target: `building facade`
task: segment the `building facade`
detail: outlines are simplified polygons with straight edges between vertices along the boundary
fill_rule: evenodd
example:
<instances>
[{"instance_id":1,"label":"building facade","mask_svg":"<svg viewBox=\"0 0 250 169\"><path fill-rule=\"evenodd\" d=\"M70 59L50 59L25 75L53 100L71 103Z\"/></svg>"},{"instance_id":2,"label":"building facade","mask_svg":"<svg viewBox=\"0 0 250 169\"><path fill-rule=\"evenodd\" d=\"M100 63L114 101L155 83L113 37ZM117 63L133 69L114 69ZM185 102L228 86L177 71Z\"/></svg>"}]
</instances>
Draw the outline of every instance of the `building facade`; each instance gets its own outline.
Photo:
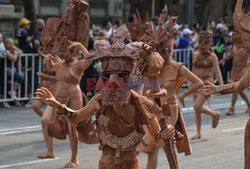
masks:
<instances>
[{"instance_id":1,"label":"building facade","mask_svg":"<svg viewBox=\"0 0 250 169\"><path fill-rule=\"evenodd\" d=\"M159 16L166 3L168 7L168 11L169 15L174 16L178 16L178 22L183 24L188 23L199 23L203 25L210 21L214 20L217 21L221 18L226 15L232 17L235 5L237 0L85 0L91 5L88 9L88 13L90 17L91 23L100 24L104 21L109 21L113 22L116 20L127 21L128 17L133 15L136 11L137 8L140 13L141 17L144 21L147 12L151 18L155 15L155 16ZM0 32L5 32L10 36L14 36L14 31L10 32L6 32L7 28L11 28L18 27L17 25L18 21L21 17L25 16L29 18L25 12L24 7L24 2L28 2L21 0L0 0ZM29 0L33 3L31 9L33 5L35 18L40 17L45 19L49 17L61 17L64 13L67 6L67 2L70 0ZM246 1L244 7L247 12L250 8L248 1Z\"/></svg>"}]
</instances>

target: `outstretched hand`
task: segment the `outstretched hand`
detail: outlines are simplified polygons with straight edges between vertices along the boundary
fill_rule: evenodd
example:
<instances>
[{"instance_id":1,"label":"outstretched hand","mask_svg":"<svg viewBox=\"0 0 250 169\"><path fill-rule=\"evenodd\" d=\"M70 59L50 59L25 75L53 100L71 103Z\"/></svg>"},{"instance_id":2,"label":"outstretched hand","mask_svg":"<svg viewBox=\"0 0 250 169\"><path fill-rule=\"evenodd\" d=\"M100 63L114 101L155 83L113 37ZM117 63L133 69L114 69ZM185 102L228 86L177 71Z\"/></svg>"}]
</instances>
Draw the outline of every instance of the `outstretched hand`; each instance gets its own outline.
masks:
<instances>
[{"instance_id":1,"label":"outstretched hand","mask_svg":"<svg viewBox=\"0 0 250 169\"><path fill-rule=\"evenodd\" d=\"M52 107L56 107L60 105L62 105L53 97L52 93L46 88L42 87L38 89L37 89L35 93L36 95L36 96L35 100L39 100L47 104Z\"/></svg>"},{"instance_id":2,"label":"outstretched hand","mask_svg":"<svg viewBox=\"0 0 250 169\"><path fill-rule=\"evenodd\" d=\"M203 88L202 93L207 96L211 95L212 94L216 93L216 86L212 83L208 81L207 82L208 85L203 86Z\"/></svg>"}]
</instances>

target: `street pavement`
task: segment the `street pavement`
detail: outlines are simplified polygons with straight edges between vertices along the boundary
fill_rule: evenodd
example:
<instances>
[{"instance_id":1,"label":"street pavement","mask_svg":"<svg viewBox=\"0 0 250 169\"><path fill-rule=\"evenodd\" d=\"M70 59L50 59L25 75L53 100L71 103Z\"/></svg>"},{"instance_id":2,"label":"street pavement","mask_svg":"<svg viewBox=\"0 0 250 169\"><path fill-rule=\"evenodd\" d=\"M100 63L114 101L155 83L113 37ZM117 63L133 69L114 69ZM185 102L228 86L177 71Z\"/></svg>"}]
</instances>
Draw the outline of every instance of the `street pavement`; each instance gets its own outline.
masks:
<instances>
[{"instance_id":1,"label":"street pavement","mask_svg":"<svg viewBox=\"0 0 250 169\"><path fill-rule=\"evenodd\" d=\"M211 124L212 120L211 116L203 115L202 135L202 139L191 142L193 153L190 157L183 154L178 154L178 158L181 169L239 169L244 167L244 129L249 116L244 112L247 106L239 96L235 115L231 116L226 116L225 113L230 105L231 101L231 95L226 95L224 96L213 96L206 101L206 104L216 111L222 112L218 128L212 129ZM36 158L37 155L46 152L46 147L41 130L40 119L31 108L18 107L4 108L0 107L0 168L34 169L57 169L64 168L64 164L70 160L71 154L69 142L68 140L55 140L55 145L56 159L44 159L44 160ZM98 160L101 153L98 149L98 145L89 145L81 143L79 145L79 156L80 166L76 168L87 169L94 169L98 168ZM195 115L192 106L192 96L190 96L185 99L187 107L182 109L182 110L190 138L191 137L196 134ZM158 169L164 169L169 168L167 160L163 150L161 149L159 153ZM142 152L139 156L142 169L146 168L147 155ZM247 90L248 95L250 94L250 90Z\"/></svg>"}]
</instances>

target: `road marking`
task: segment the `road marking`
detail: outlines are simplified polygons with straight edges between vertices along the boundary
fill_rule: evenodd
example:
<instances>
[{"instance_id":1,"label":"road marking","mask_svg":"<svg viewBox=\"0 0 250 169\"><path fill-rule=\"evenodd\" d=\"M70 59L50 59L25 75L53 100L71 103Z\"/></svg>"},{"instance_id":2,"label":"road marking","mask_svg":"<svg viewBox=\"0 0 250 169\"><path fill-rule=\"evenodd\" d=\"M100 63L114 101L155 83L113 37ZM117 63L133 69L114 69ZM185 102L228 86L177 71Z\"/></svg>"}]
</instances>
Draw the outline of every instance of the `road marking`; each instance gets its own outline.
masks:
<instances>
[{"instance_id":1,"label":"road marking","mask_svg":"<svg viewBox=\"0 0 250 169\"><path fill-rule=\"evenodd\" d=\"M41 125L35 125L33 126L28 126L24 127L12 128L5 129L1 129L0 132L12 131L17 130L29 129L33 128L31 129L36 128L41 128Z\"/></svg>"},{"instance_id":2,"label":"road marking","mask_svg":"<svg viewBox=\"0 0 250 169\"><path fill-rule=\"evenodd\" d=\"M231 105L231 103L224 103L220 104L216 104L208 105L204 105L212 109L216 109L229 108ZM181 110L182 114L185 114L194 112L194 111L193 107L189 107L185 108L182 108ZM247 104L243 101L239 101L241 102L237 102L235 106L237 107L240 106L245 105Z\"/></svg>"},{"instance_id":3,"label":"road marking","mask_svg":"<svg viewBox=\"0 0 250 169\"><path fill-rule=\"evenodd\" d=\"M7 135L16 134L29 132L40 131L43 129L39 128L37 129L31 129L19 131L12 131L0 133L0 135Z\"/></svg>"},{"instance_id":4,"label":"road marking","mask_svg":"<svg viewBox=\"0 0 250 169\"><path fill-rule=\"evenodd\" d=\"M44 159L38 160L30 161L19 163L13 164L1 165L0 168L7 168L17 166L19 166L31 164L38 163L42 162L56 160L61 158L56 157L58 158Z\"/></svg>"},{"instance_id":5,"label":"road marking","mask_svg":"<svg viewBox=\"0 0 250 169\"><path fill-rule=\"evenodd\" d=\"M246 128L244 127L240 127L242 128L235 128L224 130L221 131L223 132L230 132L234 131L243 130Z\"/></svg>"},{"instance_id":6,"label":"road marking","mask_svg":"<svg viewBox=\"0 0 250 169\"><path fill-rule=\"evenodd\" d=\"M41 125L33 125L35 126L30 126L14 128L2 129L0 131L0 135L7 135L23 133L38 131L41 131L42 129ZM212 109L220 109L230 107L231 103L223 103L221 104L217 104L209 105L205 105ZM187 108L182 108L182 110L181 110L183 114L193 113L194 111L193 107L185 107ZM237 102L235 106L239 106L246 105L246 103L242 101L241 102Z\"/></svg>"},{"instance_id":7,"label":"road marking","mask_svg":"<svg viewBox=\"0 0 250 169\"><path fill-rule=\"evenodd\" d=\"M40 131L42 130L41 125L34 125L36 126L31 126L21 127L15 128L1 129L0 131L0 135L6 135L15 134L29 132Z\"/></svg>"}]
</instances>

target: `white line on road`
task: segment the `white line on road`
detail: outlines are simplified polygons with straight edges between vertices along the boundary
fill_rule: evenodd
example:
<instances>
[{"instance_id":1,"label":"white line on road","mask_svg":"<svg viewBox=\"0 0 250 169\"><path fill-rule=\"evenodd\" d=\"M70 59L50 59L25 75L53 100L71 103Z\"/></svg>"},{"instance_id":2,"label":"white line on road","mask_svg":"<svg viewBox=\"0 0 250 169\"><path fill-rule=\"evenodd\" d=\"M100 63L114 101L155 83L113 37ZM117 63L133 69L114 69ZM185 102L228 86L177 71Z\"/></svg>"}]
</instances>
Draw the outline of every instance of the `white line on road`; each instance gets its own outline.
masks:
<instances>
[{"instance_id":1,"label":"white line on road","mask_svg":"<svg viewBox=\"0 0 250 169\"><path fill-rule=\"evenodd\" d=\"M219 104L205 105L212 109L216 109L229 108L231 105L231 103L221 103L223 104ZM182 114L186 114L189 113L194 112L194 111L193 107L188 107L186 108L182 108L181 110ZM238 102L237 102L235 106L239 106L246 105L246 103L242 101Z\"/></svg>"},{"instance_id":2,"label":"white line on road","mask_svg":"<svg viewBox=\"0 0 250 169\"><path fill-rule=\"evenodd\" d=\"M24 127L12 128L5 129L1 129L0 132L12 131L19 130L30 129L37 128L41 128L41 125L35 125L33 126L28 126Z\"/></svg>"},{"instance_id":3,"label":"white line on road","mask_svg":"<svg viewBox=\"0 0 250 169\"><path fill-rule=\"evenodd\" d=\"M221 131L223 132L230 132L234 131L243 130L246 128L244 127L240 127L242 128L235 128L224 130Z\"/></svg>"},{"instance_id":4,"label":"white line on road","mask_svg":"<svg viewBox=\"0 0 250 169\"><path fill-rule=\"evenodd\" d=\"M0 134L1 135L8 135L21 133L32 132L36 131L40 131L43 129L39 128L34 128L36 129L30 129L18 131L9 131L1 133Z\"/></svg>"},{"instance_id":5,"label":"white line on road","mask_svg":"<svg viewBox=\"0 0 250 169\"><path fill-rule=\"evenodd\" d=\"M0 131L0 135L4 135L15 134L28 132L41 131L42 127L41 129L41 125L34 125L36 126L31 126L21 127L15 128L1 129Z\"/></svg>"},{"instance_id":6,"label":"white line on road","mask_svg":"<svg viewBox=\"0 0 250 169\"><path fill-rule=\"evenodd\" d=\"M61 158L57 158L51 159L53 158L49 159L44 159L38 160L30 161L19 163L13 164L1 165L0 168L7 168L17 166L25 165L37 163L48 161L60 159Z\"/></svg>"},{"instance_id":7,"label":"white line on road","mask_svg":"<svg viewBox=\"0 0 250 169\"><path fill-rule=\"evenodd\" d=\"M41 125L33 125L35 126L30 126L14 128L2 129L0 131L0 135L5 135L16 134L28 132L41 131ZM216 104L208 105L208 107L214 109L218 109L230 107L230 104L232 103L224 103L222 104ZM185 107L187 108L182 108L182 113L185 114L194 112L194 111L193 107ZM245 102L241 101L242 102L238 102L237 101L236 106L240 106L245 105Z\"/></svg>"}]
</instances>

